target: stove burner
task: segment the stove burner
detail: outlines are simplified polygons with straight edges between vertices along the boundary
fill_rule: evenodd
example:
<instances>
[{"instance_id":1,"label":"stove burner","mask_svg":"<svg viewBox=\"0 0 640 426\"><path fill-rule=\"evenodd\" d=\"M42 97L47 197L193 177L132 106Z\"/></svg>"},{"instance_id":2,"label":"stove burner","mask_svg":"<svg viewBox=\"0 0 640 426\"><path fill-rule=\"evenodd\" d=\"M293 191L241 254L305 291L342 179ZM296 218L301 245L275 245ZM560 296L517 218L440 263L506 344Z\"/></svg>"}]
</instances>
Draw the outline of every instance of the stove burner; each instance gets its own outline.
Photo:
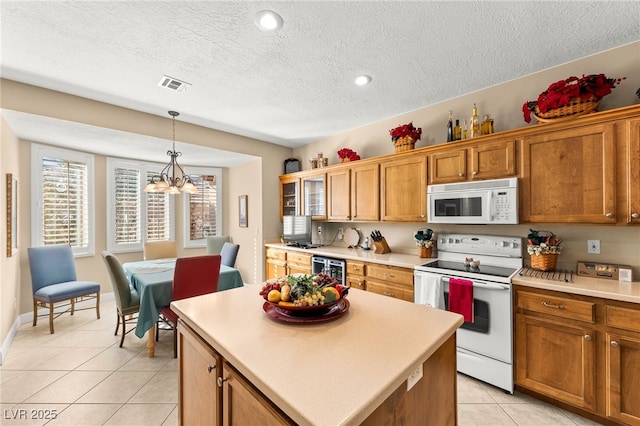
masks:
<instances>
[{"instance_id":1,"label":"stove burner","mask_svg":"<svg viewBox=\"0 0 640 426\"><path fill-rule=\"evenodd\" d=\"M573 283L573 272L571 271L557 270L559 271L541 271L526 267L523 267L517 274L524 277L536 278L553 281L566 282Z\"/></svg>"}]
</instances>

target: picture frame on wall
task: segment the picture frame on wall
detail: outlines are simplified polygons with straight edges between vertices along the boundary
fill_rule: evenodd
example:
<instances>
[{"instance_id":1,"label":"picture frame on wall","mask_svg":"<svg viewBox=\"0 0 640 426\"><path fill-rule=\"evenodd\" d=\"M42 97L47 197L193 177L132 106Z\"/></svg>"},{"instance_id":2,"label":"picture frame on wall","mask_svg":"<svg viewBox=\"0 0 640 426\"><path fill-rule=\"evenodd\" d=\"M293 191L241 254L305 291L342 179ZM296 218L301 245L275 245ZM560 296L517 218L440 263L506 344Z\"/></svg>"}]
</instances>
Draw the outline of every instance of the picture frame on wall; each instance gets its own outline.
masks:
<instances>
[{"instance_id":1,"label":"picture frame on wall","mask_svg":"<svg viewBox=\"0 0 640 426\"><path fill-rule=\"evenodd\" d=\"M17 209L18 203L18 182L15 176L11 173L7 173L6 178L6 189L7 207L6 205L7 213L6 217L7 223L7 244L6 251L7 257L11 257L18 251L18 213Z\"/></svg>"},{"instance_id":2,"label":"picture frame on wall","mask_svg":"<svg viewBox=\"0 0 640 426\"><path fill-rule=\"evenodd\" d=\"M246 195L243 195L239 196L239 227L248 227L248 196Z\"/></svg>"}]
</instances>

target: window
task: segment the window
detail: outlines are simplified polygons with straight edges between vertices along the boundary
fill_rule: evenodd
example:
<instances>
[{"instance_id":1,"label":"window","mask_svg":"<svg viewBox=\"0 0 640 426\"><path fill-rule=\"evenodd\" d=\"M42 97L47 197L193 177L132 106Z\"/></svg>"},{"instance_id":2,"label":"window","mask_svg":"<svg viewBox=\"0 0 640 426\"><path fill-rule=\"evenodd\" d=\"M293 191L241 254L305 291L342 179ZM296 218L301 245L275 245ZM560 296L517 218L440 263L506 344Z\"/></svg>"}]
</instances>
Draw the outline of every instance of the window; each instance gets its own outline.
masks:
<instances>
[{"instance_id":1,"label":"window","mask_svg":"<svg viewBox=\"0 0 640 426\"><path fill-rule=\"evenodd\" d=\"M184 209L185 224L184 234L185 238L184 247L202 247L206 246L206 237L221 235L222 231L221 213L222 209L222 196L221 192L222 184L222 173L221 169L213 169L197 168L189 167L189 174L198 190L198 194L185 194Z\"/></svg>"},{"instance_id":2,"label":"window","mask_svg":"<svg viewBox=\"0 0 640 426\"><path fill-rule=\"evenodd\" d=\"M170 195L165 193L145 193L143 190L151 175L163 167L159 165L107 158L107 203L109 207L107 214L107 244L108 250L116 253L121 252L142 251L144 241L158 241L174 239L173 203Z\"/></svg>"},{"instance_id":3,"label":"window","mask_svg":"<svg viewBox=\"0 0 640 426\"><path fill-rule=\"evenodd\" d=\"M38 246L54 244L70 244L75 255L94 255L93 183L94 159L92 155L33 143L31 151L32 182L31 186L32 196L31 212L32 216L32 246Z\"/></svg>"}]
</instances>

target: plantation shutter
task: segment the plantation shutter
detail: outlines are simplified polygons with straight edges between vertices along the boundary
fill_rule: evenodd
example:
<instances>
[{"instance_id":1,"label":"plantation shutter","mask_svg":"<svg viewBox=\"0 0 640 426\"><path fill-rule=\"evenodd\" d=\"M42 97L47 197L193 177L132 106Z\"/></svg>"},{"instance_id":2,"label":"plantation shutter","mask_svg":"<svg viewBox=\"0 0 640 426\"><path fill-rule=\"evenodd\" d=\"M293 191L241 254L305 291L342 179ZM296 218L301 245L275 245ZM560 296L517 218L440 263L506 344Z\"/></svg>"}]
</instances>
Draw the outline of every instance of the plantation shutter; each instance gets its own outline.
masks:
<instances>
[{"instance_id":1,"label":"plantation shutter","mask_svg":"<svg viewBox=\"0 0 640 426\"><path fill-rule=\"evenodd\" d=\"M88 172L87 164L82 162L76 162L47 157L42 157L42 198L43 220L43 245L58 244L69 244L73 247L87 247L89 243Z\"/></svg>"},{"instance_id":2,"label":"plantation shutter","mask_svg":"<svg viewBox=\"0 0 640 426\"><path fill-rule=\"evenodd\" d=\"M149 241L170 240L170 213L169 194L165 193L157 193L149 192L146 193L147 209L147 218L146 240ZM147 174L147 181L150 181L151 177L157 173L149 171Z\"/></svg>"},{"instance_id":3,"label":"plantation shutter","mask_svg":"<svg viewBox=\"0 0 640 426\"><path fill-rule=\"evenodd\" d=\"M189 199L190 235L190 240L204 239L208 236L213 236L218 235L217 222L218 191L217 184L217 176L203 175L190 175L198 190L198 194L190 194Z\"/></svg>"},{"instance_id":4,"label":"plantation shutter","mask_svg":"<svg viewBox=\"0 0 640 426\"><path fill-rule=\"evenodd\" d=\"M115 168L114 178L115 198L115 242L119 244L132 243L136 243L141 241L141 233L140 176L140 171L136 169Z\"/></svg>"}]
</instances>

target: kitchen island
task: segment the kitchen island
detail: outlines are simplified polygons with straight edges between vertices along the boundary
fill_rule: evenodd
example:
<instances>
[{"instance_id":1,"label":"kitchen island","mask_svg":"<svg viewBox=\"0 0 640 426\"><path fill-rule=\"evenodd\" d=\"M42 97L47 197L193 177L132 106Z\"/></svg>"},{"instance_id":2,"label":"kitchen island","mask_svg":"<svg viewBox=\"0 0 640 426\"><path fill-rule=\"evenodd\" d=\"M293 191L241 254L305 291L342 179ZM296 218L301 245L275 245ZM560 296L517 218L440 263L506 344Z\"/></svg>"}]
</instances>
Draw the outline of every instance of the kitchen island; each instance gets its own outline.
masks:
<instances>
[{"instance_id":1,"label":"kitchen island","mask_svg":"<svg viewBox=\"0 0 640 426\"><path fill-rule=\"evenodd\" d=\"M297 324L274 320L264 312L258 286L249 286L174 302L170 305L180 315L180 419L183 425L189 422L185 416L196 415L201 422L215 408L215 422L258 419L257 404L247 406L247 394L259 400L258 408L278 419L271 424L327 425L387 424L395 423L453 425L457 423L455 332L463 322L460 315L362 291L353 291L347 296L351 306L345 314L330 322ZM196 352L212 359L198 367ZM204 389L215 392L203 398ZM216 380L222 387L210 387ZM202 402L194 406L194 398ZM262 424L269 423L262 417Z\"/></svg>"}]
</instances>

